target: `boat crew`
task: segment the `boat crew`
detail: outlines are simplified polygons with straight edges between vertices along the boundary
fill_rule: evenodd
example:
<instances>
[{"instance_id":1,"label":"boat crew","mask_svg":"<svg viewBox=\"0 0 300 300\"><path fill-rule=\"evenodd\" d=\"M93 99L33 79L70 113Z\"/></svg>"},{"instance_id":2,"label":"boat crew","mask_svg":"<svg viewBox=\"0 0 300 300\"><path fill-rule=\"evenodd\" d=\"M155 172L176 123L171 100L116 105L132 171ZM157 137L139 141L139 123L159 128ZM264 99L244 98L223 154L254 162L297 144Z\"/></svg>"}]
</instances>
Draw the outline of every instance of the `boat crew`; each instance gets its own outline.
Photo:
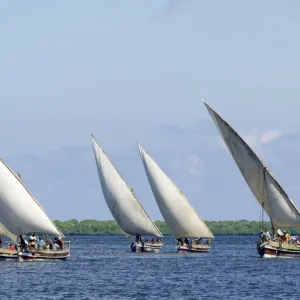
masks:
<instances>
[{"instance_id":1,"label":"boat crew","mask_svg":"<svg viewBox=\"0 0 300 300\"><path fill-rule=\"evenodd\" d=\"M62 239L60 238L62 237L59 237L56 243L57 243L62 251L64 248L64 243Z\"/></svg>"},{"instance_id":2,"label":"boat crew","mask_svg":"<svg viewBox=\"0 0 300 300\"><path fill-rule=\"evenodd\" d=\"M29 239L29 245L34 248L35 248L35 247L37 240L35 233L32 233L32 234Z\"/></svg>"},{"instance_id":3,"label":"boat crew","mask_svg":"<svg viewBox=\"0 0 300 300\"><path fill-rule=\"evenodd\" d=\"M289 233L285 230L283 231L283 235L281 239L282 239L282 242L284 242L288 243L290 241L291 237Z\"/></svg>"},{"instance_id":4,"label":"boat crew","mask_svg":"<svg viewBox=\"0 0 300 300\"><path fill-rule=\"evenodd\" d=\"M10 243L8 246L8 249L11 250L15 250L15 246L14 245Z\"/></svg>"},{"instance_id":5,"label":"boat crew","mask_svg":"<svg viewBox=\"0 0 300 300\"><path fill-rule=\"evenodd\" d=\"M261 240L263 243L268 242L271 238L271 237L268 231L264 230L265 231L261 231Z\"/></svg>"},{"instance_id":6,"label":"boat crew","mask_svg":"<svg viewBox=\"0 0 300 300\"><path fill-rule=\"evenodd\" d=\"M41 237L38 242L37 245L38 243L38 248L41 249L43 249L45 245L45 243L42 237Z\"/></svg>"},{"instance_id":7,"label":"boat crew","mask_svg":"<svg viewBox=\"0 0 300 300\"><path fill-rule=\"evenodd\" d=\"M26 249L28 245L28 242L24 236L25 235L19 235L19 243L22 250Z\"/></svg>"}]
</instances>

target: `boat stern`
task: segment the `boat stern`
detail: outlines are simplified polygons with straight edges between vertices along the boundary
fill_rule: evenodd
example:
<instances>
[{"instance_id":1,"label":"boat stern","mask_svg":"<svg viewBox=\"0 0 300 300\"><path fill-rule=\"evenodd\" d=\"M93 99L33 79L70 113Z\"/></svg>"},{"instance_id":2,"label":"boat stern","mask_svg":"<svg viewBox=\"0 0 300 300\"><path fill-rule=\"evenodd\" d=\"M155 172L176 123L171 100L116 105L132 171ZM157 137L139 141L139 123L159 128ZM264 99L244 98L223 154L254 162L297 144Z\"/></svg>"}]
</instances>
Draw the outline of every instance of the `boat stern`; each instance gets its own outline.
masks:
<instances>
[{"instance_id":1,"label":"boat stern","mask_svg":"<svg viewBox=\"0 0 300 300\"><path fill-rule=\"evenodd\" d=\"M140 243L132 242L131 247L132 252L141 253L141 252L156 253L160 252L163 246L163 243Z\"/></svg>"}]
</instances>

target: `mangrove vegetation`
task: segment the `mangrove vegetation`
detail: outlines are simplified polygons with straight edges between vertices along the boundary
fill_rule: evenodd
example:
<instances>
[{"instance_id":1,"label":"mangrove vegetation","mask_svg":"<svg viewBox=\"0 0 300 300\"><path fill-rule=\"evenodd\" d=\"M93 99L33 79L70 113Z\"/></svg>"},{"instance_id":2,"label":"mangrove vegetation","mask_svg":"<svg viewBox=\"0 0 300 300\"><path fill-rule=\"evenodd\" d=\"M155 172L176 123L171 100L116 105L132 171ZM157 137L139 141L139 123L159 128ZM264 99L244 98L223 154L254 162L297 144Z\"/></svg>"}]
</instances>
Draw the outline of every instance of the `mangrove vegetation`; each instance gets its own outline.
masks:
<instances>
[{"instance_id":1,"label":"mangrove vegetation","mask_svg":"<svg viewBox=\"0 0 300 300\"><path fill-rule=\"evenodd\" d=\"M55 223L62 231L64 234L89 235L119 235L123 234L120 228L116 222L112 220L105 221L93 220L87 220L79 221L75 219L71 219L64 222L56 220ZM218 235L232 235L259 234L262 227L270 232L272 232L271 226L270 222L264 222L262 226L262 222L254 221L241 220L239 221L205 221L205 222L213 233L213 234ZM170 234L168 227L165 222L161 221L154 221L164 236ZM300 234L300 228L294 228L290 230L286 228L290 233L295 234Z\"/></svg>"}]
</instances>

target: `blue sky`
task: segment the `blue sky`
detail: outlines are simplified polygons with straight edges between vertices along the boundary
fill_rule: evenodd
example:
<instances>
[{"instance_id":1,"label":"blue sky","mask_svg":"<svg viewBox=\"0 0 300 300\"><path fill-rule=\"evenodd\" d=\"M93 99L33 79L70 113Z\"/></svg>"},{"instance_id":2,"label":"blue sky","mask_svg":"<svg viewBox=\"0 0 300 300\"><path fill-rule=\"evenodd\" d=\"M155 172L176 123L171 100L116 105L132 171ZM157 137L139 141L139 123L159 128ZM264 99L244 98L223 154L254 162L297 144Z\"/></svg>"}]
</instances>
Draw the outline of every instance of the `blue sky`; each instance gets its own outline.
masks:
<instances>
[{"instance_id":1,"label":"blue sky","mask_svg":"<svg viewBox=\"0 0 300 300\"><path fill-rule=\"evenodd\" d=\"M58 3L34 1L15 4L8 1L1 3L0 32L1 41L0 54L0 136L1 142L0 155L15 171L19 171L28 187L54 219L86 218L112 219L102 195L93 155L90 134L93 133L123 176L135 190L140 201L154 219L161 219L140 160L135 141L138 140L182 190L202 217L209 220L240 219L259 219L260 209L230 156L224 148L203 104L201 98L209 103L245 137L270 168L296 203L300 206L299 174L300 134L299 103L300 51L299 33L300 29L299 3L291 0L287 5L281 1L226 1L212 2L196 0L110 1L72 1Z\"/></svg>"}]
</instances>

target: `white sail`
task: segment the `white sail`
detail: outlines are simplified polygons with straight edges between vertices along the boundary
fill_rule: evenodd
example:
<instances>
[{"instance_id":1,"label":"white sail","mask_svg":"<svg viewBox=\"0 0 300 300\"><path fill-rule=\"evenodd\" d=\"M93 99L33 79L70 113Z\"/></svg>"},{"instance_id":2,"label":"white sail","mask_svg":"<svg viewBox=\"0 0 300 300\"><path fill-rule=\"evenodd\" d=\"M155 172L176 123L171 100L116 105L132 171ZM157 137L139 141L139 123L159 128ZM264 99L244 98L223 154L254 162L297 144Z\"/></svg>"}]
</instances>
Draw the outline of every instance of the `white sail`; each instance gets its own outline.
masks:
<instances>
[{"instance_id":1,"label":"white sail","mask_svg":"<svg viewBox=\"0 0 300 300\"><path fill-rule=\"evenodd\" d=\"M41 206L31 194L19 178L1 159L0 162L0 220L7 230L16 235L33 232L53 234L59 236L64 236L56 227L47 215Z\"/></svg>"},{"instance_id":2,"label":"white sail","mask_svg":"<svg viewBox=\"0 0 300 300\"><path fill-rule=\"evenodd\" d=\"M270 217L275 230L282 227L300 227L300 213L292 201L288 196L268 169L249 146L227 122L215 111L211 108L208 104L204 103L210 114L219 132L235 161L248 185L258 201Z\"/></svg>"},{"instance_id":3,"label":"white sail","mask_svg":"<svg viewBox=\"0 0 300 300\"><path fill-rule=\"evenodd\" d=\"M201 237L211 238L215 237L193 208L183 194L169 178L160 168L140 144L138 144L139 149L144 167L153 193L159 208L163 217L175 238L194 237Z\"/></svg>"},{"instance_id":4,"label":"white sail","mask_svg":"<svg viewBox=\"0 0 300 300\"><path fill-rule=\"evenodd\" d=\"M18 236L8 231L3 224L0 223L0 237L7 237L11 239L16 245L17 242L17 238Z\"/></svg>"},{"instance_id":5,"label":"white sail","mask_svg":"<svg viewBox=\"0 0 300 300\"><path fill-rule=\"evenodd\" d=\"M94 148L95 157L100 181L104 197L109 208L113 216L123 231L127 235L134 235L139 234L146 235L150 235L162 237L161 233L157 227L145 211L134 195L133 191L125 182L111 162L103 150L92 136L92 140Z\"/></svg>"},{"instance_id":6,"label":"white sail","mask_svg":"<svg viewBox=\"0 0 300 300\"><path fill-rule=\"evenodd\" d=\"M266 169L265 174L266 187L269 204L271 220L275 229L281 228L294 227L300 227L300 213L299 211L293 202L285 192L271 173Z\"/></svg>"}]
</instances>

